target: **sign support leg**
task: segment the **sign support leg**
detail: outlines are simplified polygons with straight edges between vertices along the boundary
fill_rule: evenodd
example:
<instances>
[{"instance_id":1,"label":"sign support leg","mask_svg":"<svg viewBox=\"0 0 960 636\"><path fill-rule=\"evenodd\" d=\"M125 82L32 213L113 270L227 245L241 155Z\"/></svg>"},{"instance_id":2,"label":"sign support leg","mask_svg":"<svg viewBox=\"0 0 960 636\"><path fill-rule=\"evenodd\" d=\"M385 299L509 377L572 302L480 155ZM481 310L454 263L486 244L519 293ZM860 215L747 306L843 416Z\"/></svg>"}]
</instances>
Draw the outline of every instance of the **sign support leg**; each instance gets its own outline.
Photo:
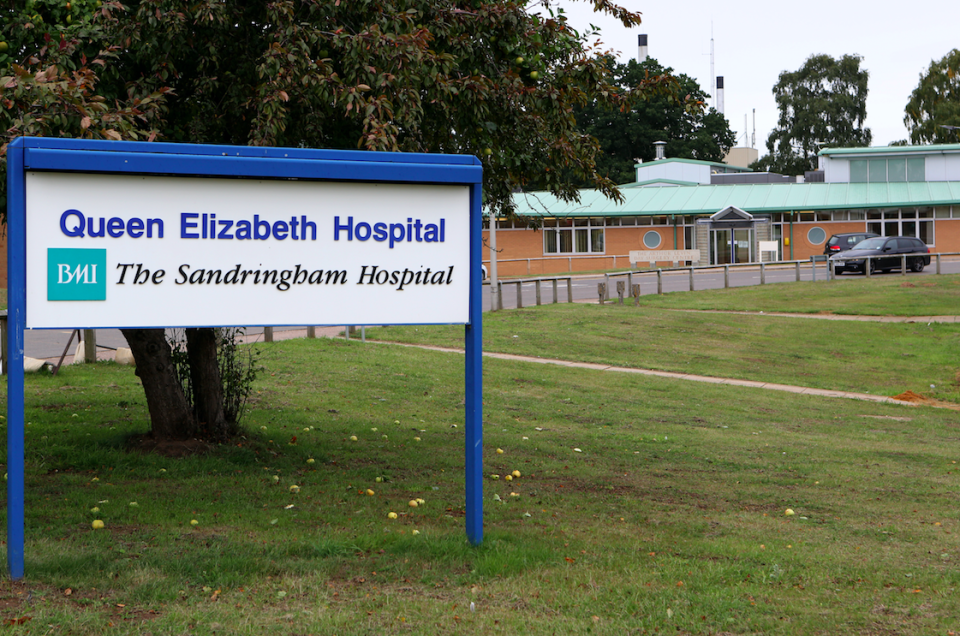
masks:
<instances>
[{"instance_id":1,"label":"sign support leg","mask_svg":"<svg viewBox=\"0 0 960 636\"><path fill-rule=\"evenodd\" d=\"M472 545L480 545L483 536L482 501L482 343L481 228L481 187L474 184L471 188L471 204L469 320L465 327L465 448L466 531L468 540Z\"/></svg>"},{"instance_id":2,"label":"sign support leg","mask_svg":"<svg viewBox=\"0 0 960 636\"><path fill-rule=\"evenodd\" d=\"M26 303L25 264L25 181L23 169L24 152L19 139L8 146L8 215L7 219L8 253L8 318L7 343L9 368L7 378L8 396L7 405L7 560L10 579L19 580L24 576L25 503L24 490L25 443L23 335Z\"/></svg>"}]
</instances>

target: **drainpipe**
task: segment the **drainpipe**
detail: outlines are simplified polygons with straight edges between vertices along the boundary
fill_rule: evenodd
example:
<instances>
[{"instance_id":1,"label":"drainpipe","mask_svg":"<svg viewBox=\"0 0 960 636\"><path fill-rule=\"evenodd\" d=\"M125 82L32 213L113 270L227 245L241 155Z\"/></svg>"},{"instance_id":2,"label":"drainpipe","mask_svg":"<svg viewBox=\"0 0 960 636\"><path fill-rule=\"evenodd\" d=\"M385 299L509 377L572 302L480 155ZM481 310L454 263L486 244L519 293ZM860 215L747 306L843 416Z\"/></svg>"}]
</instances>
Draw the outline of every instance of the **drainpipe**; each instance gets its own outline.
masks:
<instances>
[{"instance_id":1,"label":"drainpipe","mask_svg":"<svg viewBox=\"0 0 960 636\"><path fill-rule=\"evenodd\" d=\"M794 218L794 214L792 211L790 214L789 239L790 238L790 260L794 260L794 245L793 234Z\"/></svg>"},{"instance_id":2,"label":"drainpipe","mask_svg":"<svg viewBox=\"0 0 960 636\"><path fill-rule=\"evenodd\" d=\"M678 238L676 216L671 214L671 221L673 225L673 245L674 243L673 249L675 250L679 249L678 246Z\"/></svg>"}]
</instances>

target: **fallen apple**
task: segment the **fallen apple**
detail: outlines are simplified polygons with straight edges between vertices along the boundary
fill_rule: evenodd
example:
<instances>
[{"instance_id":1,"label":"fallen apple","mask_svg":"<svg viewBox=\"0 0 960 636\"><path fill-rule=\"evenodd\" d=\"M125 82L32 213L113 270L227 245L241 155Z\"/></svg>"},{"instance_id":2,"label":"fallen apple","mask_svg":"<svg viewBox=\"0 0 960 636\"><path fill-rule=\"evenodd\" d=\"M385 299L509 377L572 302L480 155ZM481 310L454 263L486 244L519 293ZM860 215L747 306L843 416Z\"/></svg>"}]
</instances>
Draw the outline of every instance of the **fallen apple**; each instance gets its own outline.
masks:
<instances>
[{"instance_id":1,"label":"fallen apple","mask_svg":"<svg viewBox=\"0 0 960 636\"><path fill-rule=\"evenodd\" d=\"M408 506L413 508L418 507L419 503L415 500L411 500L408 502Z\"/></svg>"},{"instance_id":2,"label":"fallen apple","mask_svg":"<svg viewBox=\"0 0 960 636\"><path fill-rule=\"evenodd\" d=\"M92 529L103 529L104 527L104 523L102 520L96 519L98 520L94 520L91 524Z\"/></svg>"},{"instance_id":3,"label":"fallen apple","mask_svg":"<svg viewBox=\"0 0 960 636\"><path fill-rule=\"evenodd\" d=\"M389 519L397 519L398 517L397 513L393 512L389 512L387 516L388 516Z\"/></svg>"},{"instance_id":4,"label":"fallen apple","mask_svg":"<svg viewBox=\"0 0 960 636\"><path fill-rule=\"evenodd\" d=\"M520 478L521 476L521 474L519 470L515 470L512 472L512 476L515 478Z\"/></svg>"},{"instance_id":5,"label":"fallen apple","mask_svg":"<svg viewBox=\"0 0 960 636\"><path fill-rule=\"evenodd\" d=\"M198 520L194 519L193 518L190 522L190 525L195 526L199 524Z\"/></svg>"},{"instance_id":6,"label":"fallen apple","mask_svg":"<svg viewBox=\"0 0 960 636\"><path fill-rule=\"evenodd\" d=\"M366 495L371 496L375 495L375 491L374 491L371 489L367 489L366 491Z\"/></svg>"}]
</instances>

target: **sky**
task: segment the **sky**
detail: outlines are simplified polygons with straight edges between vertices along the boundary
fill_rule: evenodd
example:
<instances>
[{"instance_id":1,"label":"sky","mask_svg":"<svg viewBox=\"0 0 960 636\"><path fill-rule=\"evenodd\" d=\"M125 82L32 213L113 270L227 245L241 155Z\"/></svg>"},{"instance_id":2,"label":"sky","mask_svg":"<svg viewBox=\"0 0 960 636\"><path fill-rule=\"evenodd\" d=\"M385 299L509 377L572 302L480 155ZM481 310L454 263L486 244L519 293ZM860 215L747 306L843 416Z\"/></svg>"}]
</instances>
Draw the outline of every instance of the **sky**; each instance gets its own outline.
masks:
<instances>
[{"instance_id":1,"label":"sky","mask_svg":"<svg viewBox=\"0 0 960 636\"><path fill-rule=\"evenodd\" d=\"M724 77L724 112L738 139L736 146L744 146L744 130L752 137L756 110L756 144L761 157L766 153L766 140L780 116L772 92L781 72L798 70L809 56L822 53L838 58L848 53L862 56L861 67L869 72L866 125L872 130L874 147L909 138L903 122L904 108L924 71L954 48L960 48L960 5L954 0L914 0L910 2L836 0L830 3L778 2L774 0L731 0L707 2L703 0L619 0L620 5L642 14L642 25L628 29L617 21L593 12L591 1L560 0L569 20L582 33L592 24L600 27L603 50L613 49L622 63L637 57L637 35L647 33L649 54L663 65L694 78L706 92L711 93L711 36L713 41L715 75Z\"/></svg>"}]
</instances>

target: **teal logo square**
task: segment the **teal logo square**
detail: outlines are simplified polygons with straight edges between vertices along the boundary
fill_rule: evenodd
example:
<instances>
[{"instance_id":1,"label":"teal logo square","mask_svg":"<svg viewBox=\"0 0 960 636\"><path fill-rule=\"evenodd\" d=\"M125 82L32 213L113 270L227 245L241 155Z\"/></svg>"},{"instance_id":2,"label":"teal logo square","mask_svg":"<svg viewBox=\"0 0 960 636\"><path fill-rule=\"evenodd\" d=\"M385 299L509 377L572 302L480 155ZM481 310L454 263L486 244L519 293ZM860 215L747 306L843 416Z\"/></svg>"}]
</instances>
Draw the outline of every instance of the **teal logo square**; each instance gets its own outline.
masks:
<instances>
[{"instance_id":1,"label":"teal logo square","mask_svg":"<svg viewBox=\"0 0 960 636\"><path fill-rule=\"evenodd\" d=\"M48 248L48 287L47 300L52 301L106 301L106 249L54 248Z\"/></svg>"}]
</instances>

